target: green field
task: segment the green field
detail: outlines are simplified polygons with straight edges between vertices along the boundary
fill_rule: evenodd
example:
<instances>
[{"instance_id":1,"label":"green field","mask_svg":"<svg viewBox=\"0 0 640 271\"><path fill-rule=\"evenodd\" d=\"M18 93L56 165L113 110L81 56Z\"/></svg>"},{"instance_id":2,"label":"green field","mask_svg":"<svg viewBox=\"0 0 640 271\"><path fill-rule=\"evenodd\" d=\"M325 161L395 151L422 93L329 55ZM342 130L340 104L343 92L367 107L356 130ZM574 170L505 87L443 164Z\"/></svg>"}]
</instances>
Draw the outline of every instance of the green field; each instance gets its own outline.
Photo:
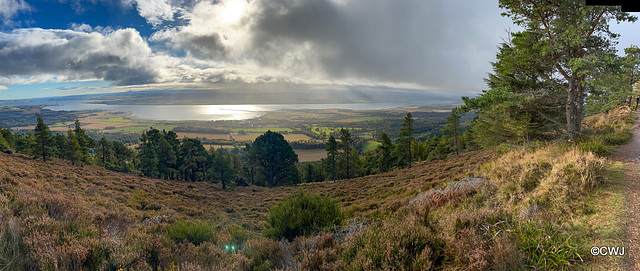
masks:
<instances>
[{"instance_id":1,"label":"green field","mask_svg":"<svg viewBox=\"0 0 640 271\"><path fill-rule=\"evenodd\" d=\"M110 119L100 120L103 122L121 123L127 123L133 121L129 119L119 118L108 118Z\"/></svg>"},{"instance_id":2,"label":"green field","mask_svg":"<svg viewBox=\"0 0 640 271\"><path fill-rule=\"evenodd\" d=\"M370 142L366 142L363 148L364 153L365 152L370 151L375 151L378 145L381 145L381 143L373 141L368 141Z\"/></svg>"},{"instance_id":3,"label":"green field","mask_svg":"<svg viewBox=\"0 0 640 271\"><path fill-rule=\"evenodd\" d=\"M340 129L336 129L328 127L318 127L314 126L311 130L315 133L321 135L324 133L329 134L340 131L338 130Z\"/></svg>"}]
</instances>

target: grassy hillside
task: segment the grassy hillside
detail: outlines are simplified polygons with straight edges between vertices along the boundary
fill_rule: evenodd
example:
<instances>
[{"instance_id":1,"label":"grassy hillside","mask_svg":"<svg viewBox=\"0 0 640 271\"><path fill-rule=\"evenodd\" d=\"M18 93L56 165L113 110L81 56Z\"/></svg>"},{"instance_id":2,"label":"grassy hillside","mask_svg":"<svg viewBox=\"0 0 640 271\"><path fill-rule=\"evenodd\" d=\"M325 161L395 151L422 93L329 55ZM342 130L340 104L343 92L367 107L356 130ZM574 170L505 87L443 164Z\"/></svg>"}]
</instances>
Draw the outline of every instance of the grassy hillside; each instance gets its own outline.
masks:
<instances>
[{"instance_id":1,"label":"grassy hillside","mask_svg":"<svg viewBox=\"0 0 640 271\"><path fill-rule=\"evenodd\" d=\"M593 153L602 150L610 151L613 143L620 144L629 138L630 110L621 109L587 120L592 133L581 142L499 147L496 151L469 152L446 160L416 165L412 168L350 180L306 184L290 187L235 187L223 192L218 184L166 181L115 173L95 166L75 167L64 161L56 160L46 163L21 155L0 154L0 269L13 270L292 270L414 270L437 269L447 270L574 269L599 269L620 264L616 258L597 258L588 255L591 245L617 245L622 241L621 221L624 197L621 188L623 164L611 162ZM276 241L262 237L271 206L300 190L332 197L341 204L343 224L317 235L298 238L292 241Z\"/></svg>"}]
</instances>

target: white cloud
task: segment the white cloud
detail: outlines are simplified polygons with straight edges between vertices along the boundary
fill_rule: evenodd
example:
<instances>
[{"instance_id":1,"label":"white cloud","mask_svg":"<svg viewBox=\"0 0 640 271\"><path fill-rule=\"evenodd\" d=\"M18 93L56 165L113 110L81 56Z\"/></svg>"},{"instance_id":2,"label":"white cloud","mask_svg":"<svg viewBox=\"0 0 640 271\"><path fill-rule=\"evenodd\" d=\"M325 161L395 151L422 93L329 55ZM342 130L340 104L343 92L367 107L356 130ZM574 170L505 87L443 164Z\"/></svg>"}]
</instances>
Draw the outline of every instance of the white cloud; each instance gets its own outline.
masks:
<instances>
[{"instance_id":1,"label":"white cloud","mask_svg":"<svg viewBox=\"0 0 640 271\"><path fill-rule=\"evenodd\" d=\"M27 11L31 11L32 9L28 3L23 0L0 0L0 17L4 25L13 25L12 18L20 12Z\"/></svg>"},{"instance_id":2,"label":"white cloud","mask_svg":"<svg viewBox=\"0 0 640 271\"><path fill-rule=\"evenodd\" d=\"M92 79L98 79L116 82L121 85L142 84L156 82L162 65L156 58L147 44L135 29L123 29L103 34L96 32L87 33L70 30L48 30L36 28L29 29L18 29L8 33L0 33L0 64L0 84L16 84L41 82Z\"/></svg>"},{"instance_id":3,"label":"white cloud","mask_svg":"<svg viewBox=\"0 0 640 271\"><path fill-rule=\"evenodd\" d=\"M169 0L122 0L122 3L126 6L130 6L134 3L136 4L136 8L142 18L143 17L150 25L157 26L161 24L165 21L173 21L173 16L174 12Z\"/></svg>"},{"instance_id":4,"label":"white cloud","mask_svg":"<svg viewBox=\"0 0 640 271\"><path fill-rule=\"evenodd\" d=\"M6 86L0 85L0 90L8 90L8 88Z\"/></svg>"}]
</instances>

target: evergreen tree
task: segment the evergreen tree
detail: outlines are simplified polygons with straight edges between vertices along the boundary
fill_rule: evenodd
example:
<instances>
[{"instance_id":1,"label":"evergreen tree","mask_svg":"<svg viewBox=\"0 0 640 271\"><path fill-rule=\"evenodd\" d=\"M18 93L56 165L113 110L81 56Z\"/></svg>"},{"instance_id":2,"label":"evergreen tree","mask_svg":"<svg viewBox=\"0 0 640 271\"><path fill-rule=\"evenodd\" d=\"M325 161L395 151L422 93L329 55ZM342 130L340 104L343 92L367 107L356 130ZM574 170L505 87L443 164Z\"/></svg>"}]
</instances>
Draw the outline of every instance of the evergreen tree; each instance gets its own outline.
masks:
<instances>
[{"instance_id":1,"label":"evergreen tree","mask_svg":"<svg viewBox=\"0 0 640 271\"><path fill-rule=\"evenodd\" d=\"M342 158L344 162L345 168L346 179L350 179L352 175L351 176L352 162L352 153L351 149L352 149L353 140L350 133L347 129L341 128L340 133L340 139L341 141L339 145L339 149L341 150Z\"/></svg>"},{"instance_id":2,"label":"evergreen tree","mask_svg":"<svg viewBox=\"0 0 640 271\"><path fill-rule=\"evenodd\" d=\"M111 154L112 156L111 143L105 138L107 137L103 136L97 145L98 145L97 155L99 163L98 164L106 168L109 168L108 164L107 164L110 160Z\"/></svg>"},{"instance_id":3,"label":"evergreen tree","mask_svg":"<svg viewBox=\"0 0 640 271\"><path fill-rule=\"evenodd\" d=\"M266 176L268 185L272 187L279 184L290 184L299 182L300 178L299 174L295 165L298 161L298 157L288 143L281 134L269 130L264 134L260 136L253 142L251 150L251 156L254 160L256 165L262 168Z\"/></svg>"},{"instance_id":4,"label":"evergreen tree","mask_svg":"<svg viewBox=\"0 0 640 271\"><path fill-rule=\"evenodd\" d=\"M411 168L412 160L412 156L411 145L414 140L413 133L415 130L414 125L413 127L414 120L411 113L407 113L404 119L398 140L397 151L400 166L401 165L408 165L409 168Z\"/></svg>"},{"instance_id":5,"label":"evergreen tree","mask_svg":"<svg viewBox=\"0 0 640 271\"><path fill-rule=\"evenodd\" d=\"M114 162L115 166L113 169L120 172L129 172L132 170L133 162L135 158L135 152L127 147L123 143L116 141L112 141L112 152L114 156Z\"/></svg>"},{"instance_id":6,"label":"evergreen tree","mask_svg":"<svg viewBox=\"0 0 640 271\"><path fill-rule=\"evenodd\" d=\"M9 149L14 150L16 150L16 141L14 136L12 132L8 129L0 129L1 134L2 132L2 137L4 137L5 141L6 141L9 148Z\"/></svg>"},{"instance_id":7,"label":"evergreen tree","mask_svg":"<svg viewBox=\"0 0 640 271\"><path fill-rule=\"evenodd\" d=\"M331 135L328 140L326 149L327 153L327 160L329 172L333 181L335 182L336 180L336 163L338 152L338 144L334 136L332 135Z\"/></svg>"},{"instance_id":8,"label":"evergreen tree","mask_svg":"<svg viewBox=\"0 0 640 271\"><path fill-rule=\"evenodd\" d=\"M140 162L139 166L141 170L145 176L153 177L157 177L158 173L157 167L158 159L156 153L155 148L151 142L147 142L142 150Z\"/></svg>"},{"instance_id":9,"label":"evergreen tree","mask_svg":"<svg viewBox=\"0 0 640 271\"><path fill-rule=\"evenodd\" d=\"M3 136L0 136L0 152L6 152L11 150L11 149L8 143Z\"/></svg>"},{"instance_id":10,"label":"evergreen tree","mask_svg":"<svg viewBox=\"0 0 640 271\"><path fill-rule=\"evenodd\" d=\"M53 143L55 151L55 155L60 159L64 159L62 158L66 157L67 139L64 135L63 133L56 133L56 134L53 138Z\"/></svg>"},{"instance_id":11,"label":"evergreen tree","mask_svg":"<svg viewBox=\"0 0 640 271\"><path fill-rule=\"evenodd\" d=\"M81 148L77 139L74 133L70 130L68 132L67 145L65 149L65 153L66 153L65 157L69 160L71 161L72 165L77 165L81 163L82 161L82 155Z\"/></svg>"},{"instance_id":12,"label":"evergreen tree","mask_svg":"<svg viewBox=\"0 0 640 271\"><path fill-rule=\"evenodd\" d=\"M172 167L173 169L177 161L176 155L174 150L168 141L164 137L160 139L157 155L158 159L158 169L160 178L169 179L174 179Z\"/></svg>"},{"instance_id":13,"label":"evergreen tree","mask_svg":"<svg viewBox=\"0 0 640 271\"><path fill-rule=\"evenodd\" d=\"M459 136L460 116L458 112L458 108L457 107L453 108L451 114L447 119L447 124L442 132L453 136L456 155L457 157L459 154L459 148L460 150L458 139Z\"/></svg>"},{"instance_id":14,"label":"evergreen tree","mask_svg":"<svg viewBox=\"0 0 640 271\"><path fill-rule=\"evenodd\" d=\"M95 145L95 141L87 135L84 129L82 129L80 123L78 119L76 119L74 133L80 147L81 159L82 162L89 164L91 160L91 157L89 153L90 148L93 148Z\"/></svg>"},{"instance_id":15,"label":"evergreen tree","mask_svg":"<svg viewBox=\"0 0 640 271\"><path fill-rule=\"evenodd\" d=\"M207 156L206 150L202 144L200 140L188 138L185 138L182 143L181 148L181 154L182 162L181 160L180 170L183 174L184 180L193 181L204 181L206 173L208 161Z\"/></svg>"},{"instance_id":16,"label":"evergreen tree","mask_svg":"<svg viewBox=\"0 0 640 271\"><path fill-rule=\"evenodd\" d=\"M227 184L234 178L234 172L233 163L230 155L222 148L218 148L216 152L212 150L213 161L212 168L214 178L218 179L222 184L223 190L227 190L226 189Z\"/></svg>"},{"instance_id":17,"label":"evergreen tree","mask_svg":"<svg viewBox=\"0 0 640 271\"><path fill-rule=\"evenodd\" d=\"M565 134L571 141L580 135L585 102L589 89L588 80L593 74L592 67L607 60L606 56L613 50L615 34L610 31L608 25L609 21L635 21L636 17L620 11L620 7L606 6L587 6L584 1L542 1L534 2L515 0L499 0L499 6L506 10L503 14L511 18L515 24L523 28L522 32L512 33L513 39L504 43L497 63L502 71L521 72L532 75L530 78L545 83L547 91L541 91L534 95L541 98L550 92L564 93ZM525 89L506 89L513 93L525 91ZM553 116L545 120L559 122Z\"/></svg>"},{"instance_id":18,"label":"evergreen tree","mask_svg":"<svg viewBox=\"0 0 640 271\"><path fill-rule=\"evenodd\" d=\"M36 114L37 116L37 124L35 128L36 143L38 148L37 155L42 156L44 162L50 154L51 150L51 145L50 147L52 137L51 132L48 127L43 121L40 114Z\"/></svg>"},{"instance_id":19,"label":"evergreen tree","mask_svg":"<svg viewBox=\"0 0 640 271\"><path fill-rule=\"evenodd\" d=\"M26 136L17 135L15 138L16 138L16 150L20 152L22 152L29 155L33 155L36 150L36 137L32 134L34 133L28 132L30 133Z\"/></svg>"},{"instance_id":20,"label":"evergreen tree","mask_svg":"<svg viewBox=\"0 0 640 271\"><path fill-rule=\"evenodd\" d=\"M382 142L377 148L378 154L379 155L378 162L378 167L380 172L385 172L390 171L393 163L392 152L393 148L393 144L389 136L386 133L382 132L380 134L380 138Z\"/></svg>"}]
</instances>

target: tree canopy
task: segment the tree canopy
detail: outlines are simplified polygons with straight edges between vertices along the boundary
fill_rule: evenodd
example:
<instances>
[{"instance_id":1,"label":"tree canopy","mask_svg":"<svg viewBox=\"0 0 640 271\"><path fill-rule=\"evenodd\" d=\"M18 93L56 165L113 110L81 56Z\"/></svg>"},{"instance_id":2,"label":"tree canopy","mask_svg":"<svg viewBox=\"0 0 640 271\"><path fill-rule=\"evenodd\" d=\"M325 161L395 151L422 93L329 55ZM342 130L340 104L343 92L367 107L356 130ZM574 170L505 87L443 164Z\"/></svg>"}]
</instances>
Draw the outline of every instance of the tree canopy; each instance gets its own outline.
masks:
<instances>
[{"instance_id":1,"label":"tree canopy","mask_svg":"<svg viewBox=\"0 0 640 271\"><path fill-rule=\"evenodd\" d=\"M297 183L301 179L294 163L298 162L298 157L291 147L281 134L269 130L254 140L251 149L252 153L250 155L258 166L264 171L268 185L273 187L274 185Z\"/></svg>"}]
</instances>

